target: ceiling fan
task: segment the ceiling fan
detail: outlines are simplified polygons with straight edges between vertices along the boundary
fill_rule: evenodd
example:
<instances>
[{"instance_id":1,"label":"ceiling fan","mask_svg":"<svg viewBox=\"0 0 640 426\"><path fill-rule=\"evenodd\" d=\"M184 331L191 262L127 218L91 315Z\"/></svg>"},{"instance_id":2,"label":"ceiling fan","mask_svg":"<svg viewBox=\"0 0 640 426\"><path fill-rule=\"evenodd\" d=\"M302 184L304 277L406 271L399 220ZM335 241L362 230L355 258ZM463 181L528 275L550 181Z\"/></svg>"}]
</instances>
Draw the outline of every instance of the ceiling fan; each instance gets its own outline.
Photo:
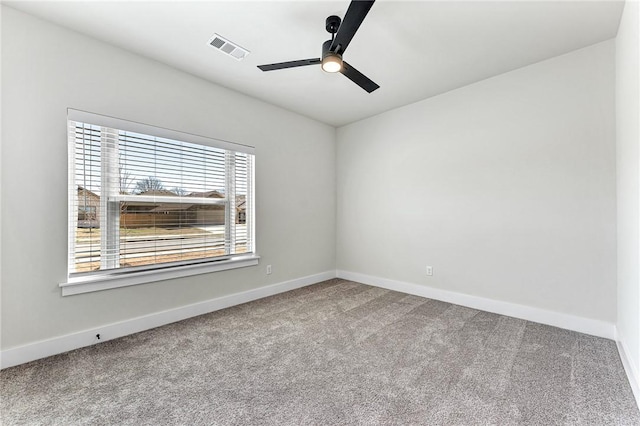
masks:
<instances>
[{"instance_id":1,"label":"ceiling fan","mask_svg":"<svg viewBox=\"0 0 640 426\"><path fill-rule=\"evenodd\" d=\"M326 20L326 29L332 36L331 40L325 41L322 46L322 57L277 63L257 66L263 71L270 71L303 66L320 64L323 70L330 73L340 72L363 89L369 93L379 88L378 85L342 59L343 54L372 6L375 0L367 1L352 0L342 22L339 16L331 15Z\"/></svg>"}]
</instances>

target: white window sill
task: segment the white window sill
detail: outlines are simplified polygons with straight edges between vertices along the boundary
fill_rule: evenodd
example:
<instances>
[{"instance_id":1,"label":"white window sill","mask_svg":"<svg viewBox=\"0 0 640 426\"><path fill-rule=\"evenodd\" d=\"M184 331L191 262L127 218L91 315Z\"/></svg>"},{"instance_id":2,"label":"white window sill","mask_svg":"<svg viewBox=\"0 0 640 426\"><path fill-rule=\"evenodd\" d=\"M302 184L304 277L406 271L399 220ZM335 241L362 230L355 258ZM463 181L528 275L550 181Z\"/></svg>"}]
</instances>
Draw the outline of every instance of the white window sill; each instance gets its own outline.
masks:
<instances>
[{"instance_id":1,"label":"white window sill","mask_svg":"<svg viewBox=\"0 0 640 426\"><path fill-rule=\"evenodd\" d=\"M179 266L162 270L152 270L128 273L117 275L98 275L75 278L70 278L67 282L59 284L62 291L62 296L66 296L115 288L196 275L232 269L258 265L260 256L255 255L239 256L226 260L202 264Z\"/></svg>"}]
</instances>

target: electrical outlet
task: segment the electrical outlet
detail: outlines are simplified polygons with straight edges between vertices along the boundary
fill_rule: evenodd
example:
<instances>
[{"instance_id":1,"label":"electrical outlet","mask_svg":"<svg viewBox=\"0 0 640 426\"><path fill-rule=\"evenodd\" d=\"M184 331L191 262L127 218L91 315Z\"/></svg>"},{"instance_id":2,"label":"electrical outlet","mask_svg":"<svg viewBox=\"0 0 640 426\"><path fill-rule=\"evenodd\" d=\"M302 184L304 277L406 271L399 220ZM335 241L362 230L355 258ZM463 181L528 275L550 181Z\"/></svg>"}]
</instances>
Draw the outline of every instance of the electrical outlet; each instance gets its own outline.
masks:
<instances>
[{"instance_id":1,"label":"electrical outlet","mask_svg":"<svg viewBox=\"0 0 640 426\"><path fill-rule=\"evenodd\" d=\"M426 274L429 276L433 276L433 267L431 266L427 266L426 269Z\"/></svg>"},{"instance_id":2,"label":"electrical outlet","mask_svg":"<svg viewBox=\"0 0 640 426\"><path fill-rule=\"evenodd\" d=\"M272 272L272 265L267 265L266 268L266 272L267 274L271 274Z\"/></svg>"}]
</instances>

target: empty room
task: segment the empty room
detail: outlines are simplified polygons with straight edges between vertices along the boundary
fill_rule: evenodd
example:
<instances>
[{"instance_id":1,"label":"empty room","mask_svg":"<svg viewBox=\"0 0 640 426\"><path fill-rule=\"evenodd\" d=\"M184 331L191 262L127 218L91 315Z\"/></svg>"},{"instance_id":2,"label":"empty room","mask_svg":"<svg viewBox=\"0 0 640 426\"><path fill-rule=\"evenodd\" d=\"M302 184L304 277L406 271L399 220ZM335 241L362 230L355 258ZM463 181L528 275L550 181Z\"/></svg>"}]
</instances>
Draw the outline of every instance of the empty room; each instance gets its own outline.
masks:
<instances>
[{"instance_id":1,"label":"empty room","mask_svg":"<svg viewBox=\"0 0 640 426\"><path fill-rule=\"evenodd\" d=\"M640 8L637 0L575 1L1 1L0 257L0 424L5 425L326 425L640 425Z\"/></svg>"}]
</instances>

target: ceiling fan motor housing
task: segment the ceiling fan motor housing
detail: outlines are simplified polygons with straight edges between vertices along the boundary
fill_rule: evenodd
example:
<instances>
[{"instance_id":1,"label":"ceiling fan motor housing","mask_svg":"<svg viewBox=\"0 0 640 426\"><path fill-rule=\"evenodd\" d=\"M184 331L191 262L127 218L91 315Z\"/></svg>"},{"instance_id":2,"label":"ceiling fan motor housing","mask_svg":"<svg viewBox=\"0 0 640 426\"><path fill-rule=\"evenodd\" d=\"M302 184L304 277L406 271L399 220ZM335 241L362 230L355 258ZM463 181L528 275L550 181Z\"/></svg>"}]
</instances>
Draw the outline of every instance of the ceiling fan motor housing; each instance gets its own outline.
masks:
<instances>
[{"instance_id":1,"label":"ceiling fan motor housing","mask_svg":"<svg viewBox=\"0 0 640 426\"><path fill-rule=\"evenodd\" d=\"M322 46L322 54L321 58L324 59L326 56L331 55L336 55L336 53L330 51L331 43L332 45L332 40L328 40L324 42Z\"/></svg>"}]
</instances>

